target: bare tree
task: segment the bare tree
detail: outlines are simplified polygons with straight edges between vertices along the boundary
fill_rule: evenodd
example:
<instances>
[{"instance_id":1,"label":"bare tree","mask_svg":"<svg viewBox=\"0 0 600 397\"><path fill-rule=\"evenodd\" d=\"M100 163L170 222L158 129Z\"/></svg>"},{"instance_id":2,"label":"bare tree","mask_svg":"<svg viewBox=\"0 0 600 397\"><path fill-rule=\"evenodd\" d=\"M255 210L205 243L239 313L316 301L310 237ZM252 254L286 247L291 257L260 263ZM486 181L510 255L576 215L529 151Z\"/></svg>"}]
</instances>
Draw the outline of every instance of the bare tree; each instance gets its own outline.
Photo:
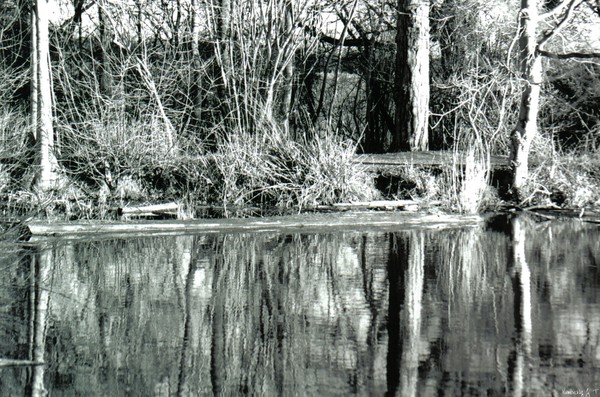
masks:
<instances>
[{"instance_id":1,"label":"bare tree","mask_svg":"<svg viewBox=\"0 0 600 397\"><path fill-rule=\"evenodd\" d=\"M539 12L540 6L539 0L521 0L521 5L519 13L519 28L518 39L519 51L518 55L519 63L519 69L523 83L523 88L520 109L517 123L511 135L511 141L510 164L512 172L512 188L516 199L522 199L523 191L529 175L528 160L531 144L538 131L538 116L540 104L540 96L543 79L542 56L559 59L586 58L600 57L600 53L579 51L558 53L544 49L550 40L566 27L573 18L578 8L585 0L563 0L550 10L540 16ZM549 27L541 33L539 30L539 26L542 21Z\"/></svg>"},{"instance_id":2,"label":"bare tree","mask_svg":"<svg viewBox=\"0 0 600 397\"><path fill-rule=\"evenodd\" d=\"M511 151L510 158L513 177L512 188L518 193L525 185L528 174L528 157L531 143L537 132L537 120L542 79L542 60L536 48L537 44L537 28L539 21L538 0L521 0L521 8L519 12L519 68L524 85L517 124L511 135Z\"/></svg>"}]
</instances>

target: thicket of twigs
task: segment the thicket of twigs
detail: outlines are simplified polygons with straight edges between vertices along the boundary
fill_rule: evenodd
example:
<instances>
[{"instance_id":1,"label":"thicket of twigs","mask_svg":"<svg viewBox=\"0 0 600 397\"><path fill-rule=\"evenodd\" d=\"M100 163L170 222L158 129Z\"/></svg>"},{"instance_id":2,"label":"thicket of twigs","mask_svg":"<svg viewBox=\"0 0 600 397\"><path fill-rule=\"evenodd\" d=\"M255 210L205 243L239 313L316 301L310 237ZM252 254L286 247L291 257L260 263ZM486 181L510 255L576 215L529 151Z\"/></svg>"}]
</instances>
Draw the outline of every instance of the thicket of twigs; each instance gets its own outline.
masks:
<instances>
[{"instance_id":1,"label":"thicket of twigs","mask_svg":"<svg viewBox=\"0 0 600 397\"><path fill-rule=\"evenodd\" d=\"M215 205L225 209L225 215L234 215L243 207L271 208L280 211L301 211L322 204L376 199L371 176L352 160L355 151L385 151L389 147L394 111L394 10L385 8L378 14L332 5L333 14L350 19L335 40L315 32L327 32L319 2L271 1L265 9L255 2L237 3L226 16L215 7L176 13L169 2L145 16L154 23L144 27L134 23L143 10L127 10L124 6L103 1L102 17L91 30L77 33L76 22L53 25L51 52L54 100L55 150L63 179L55 192L34 192L36 154L29 118L28 14L7 14L1 37L3 58L0 68L0 189L7 208L23 212L38 209L73 212L74 216L101 217L111 205L172 200L184 203L192 214L199 205ZM520 82L510 53L516 30L514 9L501 10L496 19L488 17L501 6L473 0L467 5L444 2L432 9L432 42L438 46L432 53L430 139L432 148L461 151L471 157L466 170L455 164L439 175L414 167L404 171L407 188L388 193L390 198L415 198L444 201L449 209L473 213L494 207L501 200L489 185L489 154L506 154L520 99ZM598 142L600 124L598 64L549 61L540 116L540 135L534 145L530 188L522 205L552 203L577 207L600 204ZM175 14L182 18L168 21Z\"/></svg>"}]
</instances>

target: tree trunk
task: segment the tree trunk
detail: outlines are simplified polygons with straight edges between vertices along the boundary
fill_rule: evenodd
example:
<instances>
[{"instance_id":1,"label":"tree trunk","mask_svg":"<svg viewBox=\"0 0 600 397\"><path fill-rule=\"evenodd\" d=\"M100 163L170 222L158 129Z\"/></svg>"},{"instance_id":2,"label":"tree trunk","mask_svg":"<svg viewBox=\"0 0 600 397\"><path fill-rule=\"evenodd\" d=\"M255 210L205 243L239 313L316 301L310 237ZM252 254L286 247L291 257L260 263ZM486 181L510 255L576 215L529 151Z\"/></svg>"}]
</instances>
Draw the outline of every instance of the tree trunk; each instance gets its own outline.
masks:
<instances>
[{"instance_id":1,"label":"tree trunk","mask_svg":"<svg viewBox=\"0 0 600 397\"><path fill-rule=\"evenodd\" d=\"M221 119L225 120L229 118L231 114L229 90L231 89L229 82L231 75L233 60L230 53L231 41L230 43L231 33L231 5L230 0L218 0L214 12L212 22L215 28L214 52L216 61L214 65L215 69L213 70L214 86L216 95L217 107L219 110Z\"/></svg>"},{"instance_id":2,"label":"tree trunk","mask_svg":"<svg viewBox=\"0 0 600 397\"><path fill-rule=\"evenodd\" d=\"M98 13L101 57L100 61L99 80L101 94L111 98L112 92L113 84L110 55L112 39L107 28L107 19L105 15L104 5L101 3L98 8Z\"/></svg>"},{"instance_id":3,"label":"tree trunk","mask_svg":"<svg viewBox=\"0 0 600 397\"><path fill-rule=\"evenodd\" d=\"M136 24L136 31L138 42L141 45L143 41L142 29L143 7L141 0L136 0L135 3L137 13Z\"/></svg>"},{"instance_id":4,"label":"tree trunk","mask_svg":"<svg viewBox=\"0 0 600 397\"><path fill-rule=\"evenodd\" d=\"M191 38L192 41L191 46L193 71L192 90L193 116L198 126L202 119L202 78L201 69L202 67L200 50L199 46L200 32L200 25L198 7L195 0L191 0L191 23L192 27Z\"/></svg>"},{"instance_id":5,"label":"tree trunk","mask_svg":"<svg viewBox=\"0 0 600 397\"><path fill-rule=\"evenodd\" d=\"M524 85L521 101L518 122L511 136L511 142L510 165L512 173L512 189L516 199L522 199L522 191L527 181L528 175L528 159L531 143L537 133L537 119L539 108L539 102L542 78L542 69L541 56L536 52L537 41L538 7L537 0L521 0L519 36L519 66Z\"/></svg>"},{"instance_id":6,"label":"tree trunk","mask_svg":"<svg viewBox=\"0 0 600 397\"><path fill-rule=\"evenodd\" d=\"M283 80L281 86L280 119L285 131L289 131L289 120L291 112L293 95L294 67L294 59L295 45L292 39L284 50L291 51L291 54L285 57L285 64L283 72ZM284 14L283 21L283 34L285 38L292 36L294 28L293 23L293 4L291 0L285 0L283 4L283 10Z\"/></svg>"},{"instance_id":7,"label":"tree trunk","mask_svg":"<svg viewBox=\"0 0 600 397\"><path fill-rule=\"evenodd\" d=\"M39 64L38 60L37 21L37 13L35 9L31 11L31 68L30 72L31 76L30 89L30 111L32 132L31 133L34 142L38 140L37 128L38 124L38 89L39 85L38 80L39 76L38 72Z\"/></svg>"},{"instance_id":8,"label":"tree trunk","mask_svg":"<svg viewBox=\"0 0 600 397\"><path fill-rule=\"evenodd\" d=\"M32 67L32 71L37 73L32 80L36 89L32 94L32 101L36 103L36 110L32 116L36 116L35 127L40 168L37 180L36 187L42 191L51 189L55 185L57 163L54 153L54 136L52 114L52 103L49 48L48 19L49 12L47 0L36 0L35 7L35 27L32 31L36 34L33 40L35 50L31 60L37 61L36 66Z\"/></svg>"},{"instance_id":9,"label":"tree trunk","mask_svg":"<svg viewBox=\"0 0 600 397\"><path fill-rule=\"evenodd\" d=\"M220 61L221 73L219 86L222 90L222 93L225 93L225 89L228 85L228 81L230 77L232 62L230 54L230 39L231 31L230 27L231 21L231 5L230 0L220 0L220 7L217 20L218 26L217 49L218 61ZM223 95L219 97L223 100Z\"/></svg>"},{"instance_id":10,"label":"tree trunk","mask_svg":"<svg viewBox=\"0 0 600 397\"><path fill-rule=\"evenodd\" d=\"M376 68L381 65L377 61L378 54L375 52L374 43L368 42L364 49L364 56L367 66L365 72L365 86L366 112L365 116L366 124L363 146L363 153L383 153L385 150L386 137L388 130L384 118L387 111L385 107L388 99L381 87L381 72Z\"/></svg>"},{"instance_id":11,"label":"tree trunk","mask_svg":"<svg viewBox=\"0 0 600 397\"><path fill-rule=\"evenodd\" d=\"M429 2L420 0L398 0L398 9L396 42L397 46L395 83L396 95L396 132L393 137L392 151L428 150L429 81Z\"/></svg>"}]
</instances>

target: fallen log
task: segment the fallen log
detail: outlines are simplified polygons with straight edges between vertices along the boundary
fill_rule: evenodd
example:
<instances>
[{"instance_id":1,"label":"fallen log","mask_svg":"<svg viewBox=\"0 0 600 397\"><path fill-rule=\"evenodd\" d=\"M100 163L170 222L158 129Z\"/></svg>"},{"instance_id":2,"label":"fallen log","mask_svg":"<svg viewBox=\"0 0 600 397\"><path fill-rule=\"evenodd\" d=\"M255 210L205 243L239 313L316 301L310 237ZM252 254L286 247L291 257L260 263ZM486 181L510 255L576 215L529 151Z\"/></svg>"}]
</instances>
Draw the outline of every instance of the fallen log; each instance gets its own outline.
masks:
<instances>
[{"instance_id":1,"label":"fallen log","mask_svg":"<svg viewBox=\"0 0 600 397\"><path fill-rule=\"evenodd\" d=\"M164 217L169 217L176 218L179 210L179 205L173 202L171 203L158 204L152 205L140 206L122 207L117 210L117 214L121 216L125 219L137 218Z\"/></svg>"},{"instance_id":2,"label":"fallen log","mask_svg":"<svg viewBox=\"0 0 600 397\"><path fill-rule=\"evenodd\" d=\"M346 230L392 230L458 227L473 226L480 224L482 218L478 216L416 214L407 212L395 212L349 211L349 212L326 214L310 214L264 218L242 219L224 219L214 220L208 219L184 221L180 220L163 220L151 222L143 221L99 223L44 223L37 221L26 224L21 234L22 238L26 240L36 236L44 237L79 238L86 238L102 236L120 236L163 234L220 233L265 232L320 232Z\"/></svg>"},{"instance_id":3,"label":"fallen log","mask_svg":"<svg viewBox=\"0 0 600 397\"><path fill-rule=\"evenodd\" d=\"M376 172L380 172L383 170L399 170L408 167L451 167L455 165L464 166L467 161L465 153L450 151L426 151L424 152L404 152L380 154L358 154L354 156L353 161L364 166L367 171ZM503 169L509 167L509 162L506 156L491 155L489 158L489 164L492 169Z\"/></svg>"},{"instance_id":4,"label":"fallen log","mask_svg":"<svg viewBox=\"0 0 600 397\"><path fill-rule=\"evenodd\" d=\"M376 200L378 201L342 203L337 203L330 205L321 205L317 206L317 210L339 210L362 209L384 209L386 210L401 209L405 211L417 211L421 205L419 202L412 200Z\"/></svg>"},{"instance_id":5,"label":"fallen log","mask_svg":"<svg viewBox=\"0 0 600 397\"><path fill-rule=\"evenodd\" d=\"M407 212L414 212L442 205L442 201L426 201L404 200L375 200L377 201L362 202L340 203L329 205L321 205L316 207L317 210L333 211L354 210L361 210L365 209L372 210L399 210Z\"/></svg>"},{"instance_id":6,"label":"fallen log","mask_svg":"<svg viewBox=\"0 0 600 397\"><path fill-rule=\"evenodd\" d=\"M546 219L578 219L582 221L593 223L600 223L600 209L596 208L587 209L583 208L562 208L552 204L550 205L532 206L521 209L524 211Z\"/></svg>"}]
</instances>

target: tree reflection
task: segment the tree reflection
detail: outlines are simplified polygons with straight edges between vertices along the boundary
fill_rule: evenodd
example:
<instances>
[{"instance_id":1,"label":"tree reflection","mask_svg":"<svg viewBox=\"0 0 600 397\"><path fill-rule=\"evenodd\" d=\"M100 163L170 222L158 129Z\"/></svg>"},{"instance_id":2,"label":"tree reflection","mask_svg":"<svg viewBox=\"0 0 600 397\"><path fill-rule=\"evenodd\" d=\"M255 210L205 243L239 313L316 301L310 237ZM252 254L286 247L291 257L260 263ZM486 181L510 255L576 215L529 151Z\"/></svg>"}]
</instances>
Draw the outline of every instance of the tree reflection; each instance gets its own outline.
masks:
<instances>
[{"instance_id":1,"label":"tree reflection","mask_svg":"<svg viewBox=\"0 0 600 397\"><path fill-rule=\"evenodd\" d=\"M34 397L46 396L47 392L44 381L46 340L47 334L52 286L52 282L54 275L54 251L50 248L31 249L21 262L26 265L28 261L30 272L28 279L30 283L27 317L29 318L28 335L29 344L28 359L32 364L29 368L25 394Z\"/></svg>"},{"instance_id":2,"label":"tree reflection","mask_svg":"<svg viewBox=\"0 0 600 397\"><path fill-rule=\"evenodd\" d=\"M390 240L391 246L388 264L389 287L388 336L389 334L387 380L388 387L386 395L391 396L416 396L417 392L422 303L424 276L424 255L425 241L423 232L415 232L407 235L393 234Z\"/></svg>"},{"instance_id":3,"label":"tree reflection","mask_svg":"<svg viewBox=\"0 0 600 397\"><path fill-rule=\"evenodd\" d=\"M198 331L194 324L193 318L194 314L193 305L194 298L193 293L193 287L196 269L194 265L192 253L194 250L195 237L187 236L183 236L178 241L181 254L181 261L173 260L174 287L178 289L179 284L177 280L179 274L185 275L185 286L182 296L177 300L184 301L180 303L182 314L182 326L183 330L182 334L181 351L179 366L179 376L177 381L176 396L184 396L189 395L190 389L193 389L192 382L195 352L193 342L198 339L195 335ZM155 393L156 397L164 395L169 396L168 389L166 393Z\"/></svg>"},{"instance_id":4,"label":"tree reflection","mask_svg":"<svg viewBox=\"0 0 600 397\"><path fill-rule=\"evenodd\" d=\"M531 367L530 362L532 343L532 307L531 274L526 255L526 230L531 227L526 216L518 216L512 219L512 254L508 269L511 276L513 289L515 334L514 339L514 350L509 358L508 366L511 383L510 388L513 396L522 396L526 390L525 381L531 379Z\"/></svg>"},{"instance_id":5,"label":"tree reflection","mask_svg":"<svg viewBox=\"0 0 600 397\"><path fill-rule=\"evenodd\" d=\"M597 383L599 342L598 331L600 238L598 229L579 230L563 224L531 224L526 218L513 217L500 232L475 228L434 231L401 231L393 233L247 234L162 237L55 244L29 248L17 259L16 254L2 262L6 271L0 274L0 384L5 395L82 394L108 395L123 393L164 396L266 394L415 396L422 395L540 394ZM7 368L4 359L45 360L47 366Z\"/></svg>"}]
</instances>

